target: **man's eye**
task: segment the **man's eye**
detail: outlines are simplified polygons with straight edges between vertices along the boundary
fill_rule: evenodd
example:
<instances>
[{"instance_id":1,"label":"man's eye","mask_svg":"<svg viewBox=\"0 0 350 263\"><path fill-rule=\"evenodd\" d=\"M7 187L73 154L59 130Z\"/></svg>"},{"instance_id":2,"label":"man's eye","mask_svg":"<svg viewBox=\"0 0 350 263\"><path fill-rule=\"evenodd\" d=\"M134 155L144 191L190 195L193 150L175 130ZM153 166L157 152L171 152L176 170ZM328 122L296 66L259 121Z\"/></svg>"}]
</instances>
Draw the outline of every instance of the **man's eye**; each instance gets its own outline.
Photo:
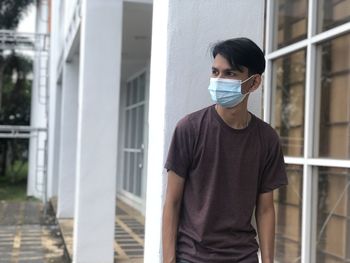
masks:
<instances>
[{"instance_id":1,"label":"man's eye","mask_svg":"<svg viewBox=\"0 0 350 263\"><path fill-rule=\"evenodd\" d=\"M217 75L218 73L218 72L213 70L212 73L212 75Z\"/></svg>"},{"instance_id":2,"label":"man's eye","mask_svg":"<svg viewBox=\"0 0 350 263\"><path fill-rule=\"evenodd\" d=\"M228 72L227 75L231 77L235 76L237 75L233 72Z\"/></svg>"}]
</instances>

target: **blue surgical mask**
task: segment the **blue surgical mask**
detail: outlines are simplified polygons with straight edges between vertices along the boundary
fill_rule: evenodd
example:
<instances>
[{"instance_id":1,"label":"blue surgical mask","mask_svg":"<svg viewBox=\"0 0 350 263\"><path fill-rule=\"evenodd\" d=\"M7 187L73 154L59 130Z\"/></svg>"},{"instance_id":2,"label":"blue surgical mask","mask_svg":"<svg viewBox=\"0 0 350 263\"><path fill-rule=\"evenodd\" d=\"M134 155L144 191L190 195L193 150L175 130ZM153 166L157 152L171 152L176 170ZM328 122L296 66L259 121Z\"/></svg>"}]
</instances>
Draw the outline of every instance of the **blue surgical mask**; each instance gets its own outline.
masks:
<instances>
[{"instance_id":1,"label":"blue surgical mask","mask_svg":"<svg viewBox=\"0 0 350 263\"><path fill-rule=\"evenodd\" d=\"M212 100L216 103L226 108L230 108L235 106L242 102L245 97L249 92L245 94L242 94L242 89L241 84L249 80L252 76L242 82L241 80L228 79L216 78L210 78L210 83L208 89L210 93Z\"/></svg>"}]
</instances>

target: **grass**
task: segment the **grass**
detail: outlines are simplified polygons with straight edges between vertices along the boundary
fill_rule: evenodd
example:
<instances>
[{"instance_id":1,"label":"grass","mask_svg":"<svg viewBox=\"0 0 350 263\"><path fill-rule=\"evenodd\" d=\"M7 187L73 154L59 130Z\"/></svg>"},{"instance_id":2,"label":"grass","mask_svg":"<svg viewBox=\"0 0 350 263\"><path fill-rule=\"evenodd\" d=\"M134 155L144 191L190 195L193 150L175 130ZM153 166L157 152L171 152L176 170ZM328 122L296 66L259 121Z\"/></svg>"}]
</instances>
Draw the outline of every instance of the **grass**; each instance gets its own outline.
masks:
<instances>
[{"instance_id":1,"label":"grass","mask_svg":"<svg viewBox=\"0 0 350 263\"><path fill-rule=\"evenodd\" d=\"M7 169L5 176L0 176L0 200L13 201L21 201L28 200L26 193L27 189L27 181L28 165L27 163L23 164L19 162L15 162L13 166Z\"/></svg>"},{"instance_id":2,"label":"grass","mask_svg":"<svg viewBox=\"0 0 350 263\"><path fill-rule=\"evenodd\" d=\"M0 191L0 200L12 200L14 201L25 200L27 199L26 192L27 184L27 180L25 179L13 182L11 181L11 177L7 176L3 177L0 177L0 186L1 184Z\"/></svg>"}]
</instances>

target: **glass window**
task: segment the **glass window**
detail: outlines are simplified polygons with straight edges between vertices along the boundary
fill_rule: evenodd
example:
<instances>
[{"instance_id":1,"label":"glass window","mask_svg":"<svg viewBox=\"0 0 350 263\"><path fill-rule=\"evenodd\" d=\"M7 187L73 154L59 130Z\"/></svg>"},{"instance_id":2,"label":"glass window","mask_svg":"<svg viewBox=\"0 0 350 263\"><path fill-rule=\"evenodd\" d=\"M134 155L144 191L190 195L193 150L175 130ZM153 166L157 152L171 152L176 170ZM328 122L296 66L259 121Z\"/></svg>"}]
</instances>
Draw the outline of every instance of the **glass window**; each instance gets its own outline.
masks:
<instances>
[{"instance_id":1,"label":"glass window","mask_svg":"<svg viewBox=\"0 0 350 263\"><path fill-rule=\"evenodd\" d=\"M132 91L133 89L132 94L133 94L132 99L132 104L134 104L138 102L137 100L138 98L137 94L138 86L138 80L136 77L132 82Z\"/></svg>"},{"instance_id":2,"label":"glass window","mask_svg":"<svg viewBox=\"0 0 350 263\"><path fill-rule=\"evenodd\" d=\"M139 148L141 148L144 140L144 116L145 114L144 105L141 105L138 109L138 121L137 138L137 145L135 145Z\"/></svg>"},{"instance_id":3,"label":"glass window","mask_svg":"<svg viewBox=\"0 0 350 263\"><path fill-rule=\"evenodd\" d=\"M145 77L146 73L143 73L139 78L139 102L141 102L145 100L145 95L146 81Z\"/></svg>"},{"instance_id":4,"label":"glass window","mask_svg":"<svg viewBox=\"0 0 350 263\"><path fill-rule=\"evenodd\" d=\"M280 136L283 150L285 155L292 156L303 156L304 132L304 112L305 90L305 64L306 54L305 50L301 50L275 60L273 63L273 73L274 79L273 83L274 99L273 124Z\"/></svg>"},{"instance_id":5,"label":"glass window","mask_svg":"<svg viewBox=\"0 0 350 263\"><path fill-rule=\"evenodd\" d=\"M124 152L124 162L123 166L124 174L129 174L129 159L130 153L128 152ZM128 188L128 177L124 176L122 177L123 179L123 189L127 190Z\"/></svg>"},{"instance_id":6,"label":"glass window","mask_svg":"<svg viewBox=\"0 0 350 263\"><path fill-rule=\"evenodd\" d=\"M137 168L136 175L136 186L135 193L136 195L141 197L142 193L142 180L143 162L143 158L142 153L138 153L137 156L137 165L136 170Z\"/></svg>"},{"instance_id":7,"label":"glass window","mask_svg":"<svg viewBox=\"0 0 350 263\"><path fill-rule=\"evenodd\" d=\"M350 34L323 43L319 48L319 54L321 63L320 68L321 73L320 82L320 99L319 136L316 151L320 157L327 157L341 159L345 159L350 158Z\"/></svg>"},{"instance_id":8,"label":"glass window","mask_svg":"<svg viewBox=\"0 0 350 263\"><path fill-rule=\"evenodd\" d=\"M142 73L142 74L127 82L126 99L127 103L125 111L125 125L124 130L125 134L124 147L124 156L123 185L123 189L134 195L141 197L142 191L143 162L144 132L145 104L146 73Z\"/></svg>"},{"instance_id":9,"label":"glass window","mask_svg":"<svg viewBox=\"0 0 350 263\"><path fill-rule=\"evenodd\" d=\"M303 185L302 183L303 167L299 165L286 165L287 173L289 182L288 186L280 188L275 192L274 197L276 212L276 240L275 257L278 262L291 263L296 263L301 262L300 258L301 254L301 233L302 211L302 193Z\"/></svg>"},{"instance_id":10,"label":"glass window","mask_svg":"<svg viewBox=\"0 0 350 263\"><path fill-rule=\"evenodd\" d=\"M325 31L334 27L350 21L350 0L320 0L322 1L317 1L319 2L318 11L318 32L320 32Z\"/></svg>"},{"instance_id":11,"label":"glass window","mask_svg":"<svg viewBox=\"0 0 350 263\"><path fill-rule=\"evenodd\" d=\"M136 117L137 117L137 108L132 108L134 109L131 109L131 129L130 133L131 131L130 137L131 135L131 148L136 148L137 140L136 136L137 132L137 125L138 125Z\"/></svg>"},{"instance_id":12,"label":"glass window","mask_svg":"<svg viewBox=\"0 0 350 263\"><path fill-rule=\"evenodd\" d=\"M133 85L132 85L133 83L132 82L128 82L127 85L127 91L126 98L127 104L125 105L129 106L132 105L132 99L134 95L133 94L133 87L132 89Z\"/></svg>"},{"instance_id":13,"label":"glass window","mask_svg":"<svg viewBox=\"0 0 350 263\"><path fill-rule=\"evenodd\" d=\"M136 167L135 158L136 157L134 153L130 153L130 157L129 170L130 173L128 175L129 180L129 184L128 192L133 193L134 193L134 180Z\"/></svg>"},{"instance_id":14,"label":"glass window","mask_svg":"<svg viewBox=\"0 0 350 263\"><path fill-rule=\"evenodd\" d=\"M308 5L307 0L274 0L274 21L273 48L274 50L288 45L296 42L303 39L307 37L307 19Z\"/></svg>"},{"instance_id":15,"label":"glass window","mask_svg":"<svg viewBox=\"0 0 350 263\"><path fill-rule=\"evenodd\" d=\"M350 206L350 169L338 168L328 168L322 167L320 168L316 168L318 171L318 194L317 198L318 202L317 206L318 210L317 215L317 249L316 262L320 263L337 262L350 262Z\"/></svg>"}]
</instances>

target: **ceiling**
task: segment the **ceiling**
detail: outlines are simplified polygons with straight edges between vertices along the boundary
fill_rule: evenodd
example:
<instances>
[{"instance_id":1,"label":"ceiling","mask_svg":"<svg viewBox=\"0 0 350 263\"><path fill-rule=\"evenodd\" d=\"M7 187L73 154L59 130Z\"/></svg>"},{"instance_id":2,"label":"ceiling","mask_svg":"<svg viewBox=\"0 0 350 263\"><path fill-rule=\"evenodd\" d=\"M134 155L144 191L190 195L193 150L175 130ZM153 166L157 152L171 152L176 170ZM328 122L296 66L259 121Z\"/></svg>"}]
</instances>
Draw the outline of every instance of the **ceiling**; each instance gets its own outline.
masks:
<instances>
[{"instance_id":1,"label":"ceiling","mask_svg":"<svg viewBox=\"0 0 350 263\"><path fill-rule=\"evenodd\" d=\"M122 80L126 80L139 71L149 63L151 47L152 13L153 5L151 4L128 2L124 2L123 7L123 29L122 52Z\"/></svg>"}]
</instances>

